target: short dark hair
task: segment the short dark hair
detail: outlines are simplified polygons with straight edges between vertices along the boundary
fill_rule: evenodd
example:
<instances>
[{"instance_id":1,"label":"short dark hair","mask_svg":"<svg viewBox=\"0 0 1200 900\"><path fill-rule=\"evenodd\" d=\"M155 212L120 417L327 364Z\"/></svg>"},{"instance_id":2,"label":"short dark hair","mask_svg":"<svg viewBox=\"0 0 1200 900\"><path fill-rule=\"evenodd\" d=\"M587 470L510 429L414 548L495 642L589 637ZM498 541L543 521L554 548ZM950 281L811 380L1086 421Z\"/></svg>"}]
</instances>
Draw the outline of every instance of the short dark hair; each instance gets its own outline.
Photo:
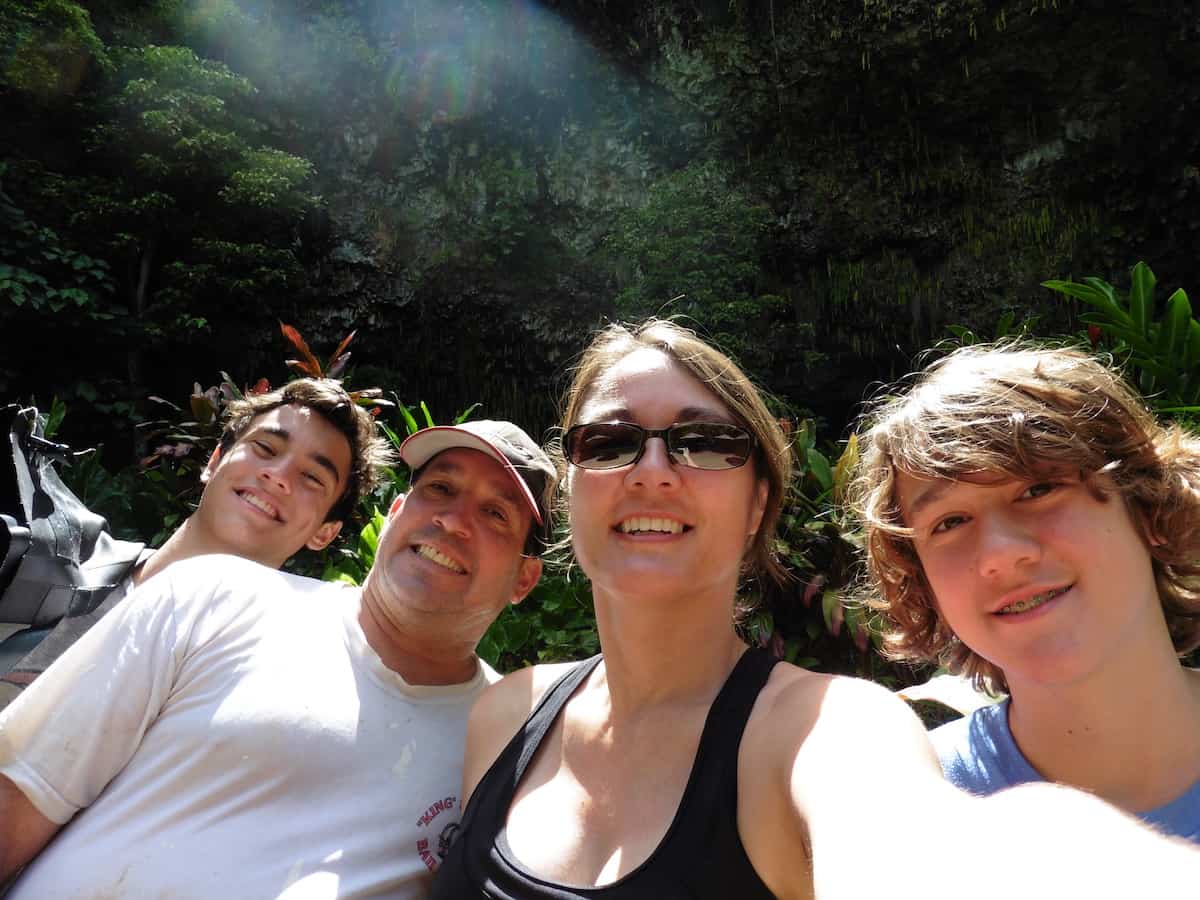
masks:
<instances>
[{"instance_id":1,"label":"short dark hair","mask_svg":"<svg viewBox=\"0 0 1200 900\"><path fill-rule=\"evenodd\" d=\"M302 378L290 382L281 388L262 394L247 395L228 404L225 423L219 446L224 454L248 429L255 419L274 409L289 405L312 409L346 437L351 453L351 465L345 489L327 514L326 521L344 521L351 518L358 503L375 485L380 467L394 463L395 455L390 443L380 435L371 414L351 398L338 380Z\"/></svg>"}]
</instances>

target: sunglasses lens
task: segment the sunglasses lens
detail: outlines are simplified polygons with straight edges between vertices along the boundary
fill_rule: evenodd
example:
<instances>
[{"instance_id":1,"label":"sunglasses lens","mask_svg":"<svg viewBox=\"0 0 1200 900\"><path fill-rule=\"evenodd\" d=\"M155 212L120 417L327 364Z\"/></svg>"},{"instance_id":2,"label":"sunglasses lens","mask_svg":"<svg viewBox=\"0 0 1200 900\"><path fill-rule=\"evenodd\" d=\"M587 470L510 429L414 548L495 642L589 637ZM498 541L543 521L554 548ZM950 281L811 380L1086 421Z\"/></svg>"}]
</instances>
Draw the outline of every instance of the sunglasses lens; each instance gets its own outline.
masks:
<instances>
[{"instance_id":1,"label":"sunglasses lens","mask_svg":"<svg viewBox=\"0 0 1200 900\"><path fill-rule=\"evenodd\" d=\"M574 427L566 433L566 454L571 463L581 468L594 469L616 468L627 465L635 459L643 443L644 432L638 427L622 423L593 423Z\"/></svg>"},{"instance_id":2,"label":"sunglasses lens","mask_svg":"<svg viewBox=\"0 0 1200 900\"><path fill-rule=\"evenodd\" d=\"M753 444L751 436L744 428L729 424L696 422L674 426L670 433L670 451L677 463L694 468L713 470L736 468L745 464L751 455Z\"/></svg>"}]
</instances>

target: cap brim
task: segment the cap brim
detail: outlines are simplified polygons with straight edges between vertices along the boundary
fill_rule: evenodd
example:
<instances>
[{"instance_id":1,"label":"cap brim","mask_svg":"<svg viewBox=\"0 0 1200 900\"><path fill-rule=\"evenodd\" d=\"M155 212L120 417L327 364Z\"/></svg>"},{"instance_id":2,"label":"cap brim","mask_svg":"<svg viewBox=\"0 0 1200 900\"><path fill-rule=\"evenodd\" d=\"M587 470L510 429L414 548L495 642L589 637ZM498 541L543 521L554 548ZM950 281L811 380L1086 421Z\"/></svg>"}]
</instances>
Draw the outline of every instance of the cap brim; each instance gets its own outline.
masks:
<instances>
[{"instance_id":1,"label":"cap brim","mask_svg":"<svg viewBox=\"0 0 1200 900\"><path fill-rule=\"evenodd\" d=\"M507 472L520 491L538 525L544 524L537 500L528 485L507 456L495 445L474 433L452 426L435 426L413 433L402 443L399 451L401 459L413 470L419 469L435 456L446 450L458 448L474 449L485 453L497 461Z\"/></svg>"}]
</instances>

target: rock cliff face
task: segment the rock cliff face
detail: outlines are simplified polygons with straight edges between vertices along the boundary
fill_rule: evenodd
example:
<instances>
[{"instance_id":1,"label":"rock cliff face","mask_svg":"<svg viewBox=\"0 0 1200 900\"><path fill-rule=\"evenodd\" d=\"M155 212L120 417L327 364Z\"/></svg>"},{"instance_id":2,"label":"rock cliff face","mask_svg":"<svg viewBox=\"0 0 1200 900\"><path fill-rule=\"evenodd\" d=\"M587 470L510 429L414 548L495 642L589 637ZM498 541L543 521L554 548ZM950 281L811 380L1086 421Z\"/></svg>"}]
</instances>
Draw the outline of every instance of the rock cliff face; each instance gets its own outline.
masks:
<instances>
[{"instance_id":1,"label":"rock cliff face","mask_svg":"<svg viewBox=\"0 0 1200 900\"><path fill-rule=\"evenodd\" d=\"M313 298L303 315L328 341L352 323L368 327L357 354L396 371L402 397L428 397L444 415L477 399L489 410L549 422L554 377L581 344L584 332L605 317L681 311L712 331L726 332L703 291L718 281L742 303L740 337L761 381L792 400L843 422L868 381L901 373L913 354L958 322L990 336L1003 313L1043 316L1043 329L1072 328L1068 311L1036 285L1047 277L1096 273L1116 279L1138 257L1147 257L1167 282L1196 284L1196 64L1188 48L1197 33L1194 5L1080 2L714 3L655 2L639 7L564 1L545 4L407 3L403 28L378 9L372 36L386 82L360 91L352 109L304 150L317 164L328 209L308 230ZM672 208L717 246L742 236L749 220L714 209L711 221L689 220L686 190L645 214L657 186L672 175L715 160L755 216L748 271L731 272L687 258L696 248L662 223Z\"/></svg>"},{"instance_id":2,"label":"rock cliff face","mask_svg":"<svg viewBox=\"0 0 1200 900\"><path fill-rule=\"evenodd\" d=\"M424 398L440 420L478 400L486 413L549 426L562 373L592 327L610 318L680 313L730 345L769 389L841 427L870 382L902 374L917 353L958 323L991 337L1003 315L1042 317L1040 332L1074 329L1071 309L1037 285L1042 279L1097 274L1122 284L1124 268L1145 257L1165 285L1200 285L1197 247L1200 138L1197 10L1192 2L1115 3L1098 0L651 0L637 4L584 0L350 0L333 4L241 1L199 5L168 34L250 79L261 134L316 166L312 190L324 198L280 248L299 260L301 287L269 288L230 317L200 293L182 306L210 320L210 345L146 348L145 388L160 394L226 367L240 380L278 371L274 320L295 322L316 348L330 348L353 327L358 383L384 382L409 404ZM41 162L53 170L63 154L47 150ZM20 153L33 156L42 139L27 138Z\"/></svg>"}]
</instances>

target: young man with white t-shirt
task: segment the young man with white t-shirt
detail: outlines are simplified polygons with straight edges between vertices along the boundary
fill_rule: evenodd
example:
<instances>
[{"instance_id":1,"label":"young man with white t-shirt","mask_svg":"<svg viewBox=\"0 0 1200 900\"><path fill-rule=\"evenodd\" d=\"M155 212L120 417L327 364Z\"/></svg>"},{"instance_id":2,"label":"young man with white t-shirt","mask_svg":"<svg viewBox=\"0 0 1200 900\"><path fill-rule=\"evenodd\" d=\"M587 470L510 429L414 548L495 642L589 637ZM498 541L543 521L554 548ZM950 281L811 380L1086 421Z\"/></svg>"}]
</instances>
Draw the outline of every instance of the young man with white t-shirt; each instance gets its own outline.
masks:
<instances>
[{"instance_id":1,"label":"young man with white t-shirt","mask_svg":"<svg viewBox=\"0 0 1200 900\"><path fill-rule=\"evenodd\" d=\"M333 541L361 498L373 485L377 468L393 459L389 443L380 436L369 412L355 403L338 381L303 378L264 394L249 395L230 404L221 440L201 476L204 487L197 510L156 551L145 551L130 573L111 588L101 603L79 614L68 614L37 644L6 671L0 669L0 710L137 586L177 561L212 553L232 554L276 569L304 547L318 551ZM28 592L49 589L36 579L51 576L39 570L10 589Z\"/></svg>"},{"instance_id":2,"label":"young man with white t-shirt","mask_svg":"<svg viewBox=\"0 0 1200 900\"><path fill-rule=\"evenodd\" d=\"M496 675L473 652L480 637L506 604L519 602L539 579L555 473L547 457L525 433L507 422L474 422L417 433L401 447L401 458L416 470L410 491L392 506L369 575L361 588L315 582L223 556L181 562L137 589L0 716L0 876L32 860L14 884L10 898L149 897L420 898L457 824L463 736L470 703Z\"/></svg>"}]
</instances>

